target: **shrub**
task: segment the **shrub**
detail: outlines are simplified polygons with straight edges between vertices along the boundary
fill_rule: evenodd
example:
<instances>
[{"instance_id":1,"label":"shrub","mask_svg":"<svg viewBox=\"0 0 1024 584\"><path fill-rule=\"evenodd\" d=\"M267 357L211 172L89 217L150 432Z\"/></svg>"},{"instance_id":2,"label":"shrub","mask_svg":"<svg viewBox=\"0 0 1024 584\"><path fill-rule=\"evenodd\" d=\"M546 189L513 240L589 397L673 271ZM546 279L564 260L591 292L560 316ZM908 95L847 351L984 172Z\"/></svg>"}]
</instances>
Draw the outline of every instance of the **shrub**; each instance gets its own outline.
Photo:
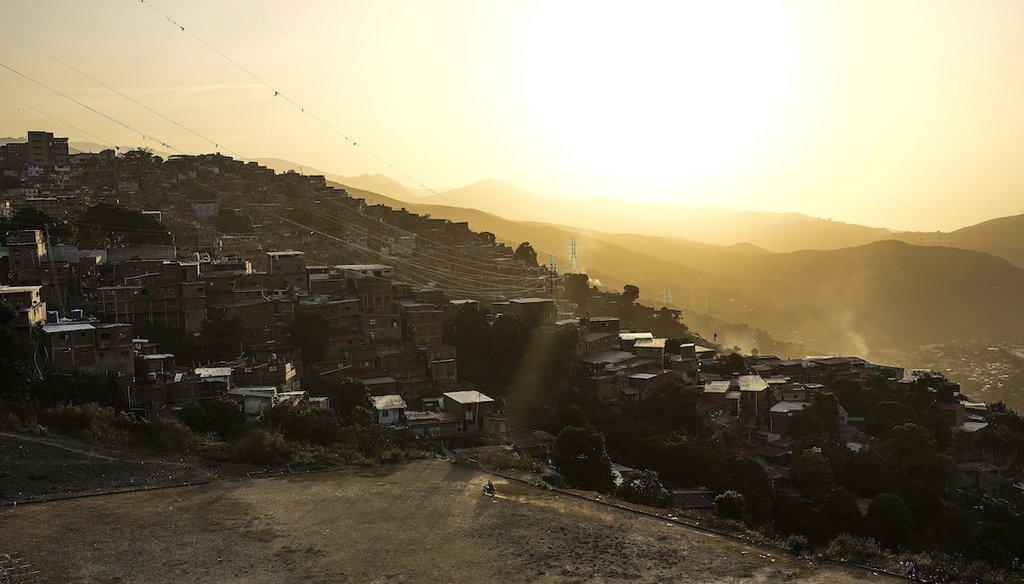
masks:
<instances>
[{"instance_id":1,"label":"shrub","mask_svg":"<svg viewBox=\"0 0 1024 584\"><path fill-rule=\"evenodd\" d=\"M806 551L809 547L808 539L801 535L791 535L783 541L783 547L792 553L796 554L800 554Z\"/></svg>"},{"instance_id":2,"label":"shrub","mask_svg":"<svg viewBox=\"0 0 1024 584\"><path fill-rule=\"evenodd\" d=\"M662 485L656 472L651 470L640 471L627 473L616 491L617 496L628 502L655 507L666 507L671 504L671 496Z\"/></svg>"},{"instance_id":3,"label":"shrub","mask_svg":"<svg viewBox=\"0 0 1024 584\"><path fill-rule=\"evenodd\" d=\"M843 533L834 538L825 550L824 555L831 559L863 563L879 559L883 556L883 552L875 539L860 537L847 533Z\"/></svg>"},{"instance_id":4,"label":"shrub","mask_svg":"<svg viewBox=\"0 0 1024 584\"><path fill-rule=\"evenodd\" d=\"M746 498L741 494L732 490L728 490L715 497L714 504L720 515L726 518L740 520L743 518L746 510Z\"/></svg>"},{"instance_id":5,"label":"shrub","mask_svg":"<svg viewBox=\"0 0 1024 584\"><path fill-rule=\"evenodd\" d=\"M256 429L247 433L229 448L228 457L231 462L235 462L269 466L286 464L292 460L296 453L296 447L290 443L280 434L260 429Z\"/></svg>"}]
</instances>

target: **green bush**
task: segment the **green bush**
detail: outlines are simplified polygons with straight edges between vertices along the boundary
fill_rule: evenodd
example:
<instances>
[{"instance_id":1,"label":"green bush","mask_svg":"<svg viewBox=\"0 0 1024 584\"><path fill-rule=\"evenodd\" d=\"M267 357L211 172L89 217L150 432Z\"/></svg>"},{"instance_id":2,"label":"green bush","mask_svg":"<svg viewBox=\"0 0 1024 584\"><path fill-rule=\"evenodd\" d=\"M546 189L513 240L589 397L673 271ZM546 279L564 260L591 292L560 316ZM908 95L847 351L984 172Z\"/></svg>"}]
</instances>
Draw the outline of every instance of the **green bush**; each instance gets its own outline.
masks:
<instances>
[{"instance_id":1,"label":"green bush","mask_svg":"<svg viewBox=\"0 0 1024 584\"><path fill-rule=\"evenodd\" d=\"M783 547L792 553L797 554L801 554L809 549L809 544L807 538L801 535L791 535L782 542Z\"/></svg>"},{"instance_id":2,"label":"green bush","mask_svg":"<svg viewBox=\"0 0 1024 584\"><path fill-rule=\"evenodd\" d=\"M824 552L825 556L831 559L862 563L879 560L884 554L877 541L871 538L860 537L844 532L833 539Z\"/></svg>"},{"instance_id":3,"label":"green bush","mask_svg":"<svg viewBox=\"0 0 1024 584\"><path fill-rule=\"evenodd\" d=\"M668 507L672 502L671 496L662 485L656 472L651 470L628 472L616 490L616 495L623 500L633 503L656 507Z\"/></svg>"},{"instance_id":4,"label":"green bush","mask_svg":"<svg viewBox=\"0 0 1024 584\"><path fill-rule=\"evenodd\" d=\"M746 498L741 494L732 490L728 490L715 497L714 504L720 515L726 518L740 520L744 517L746 510Z\"/></svg>"}]
</instances>

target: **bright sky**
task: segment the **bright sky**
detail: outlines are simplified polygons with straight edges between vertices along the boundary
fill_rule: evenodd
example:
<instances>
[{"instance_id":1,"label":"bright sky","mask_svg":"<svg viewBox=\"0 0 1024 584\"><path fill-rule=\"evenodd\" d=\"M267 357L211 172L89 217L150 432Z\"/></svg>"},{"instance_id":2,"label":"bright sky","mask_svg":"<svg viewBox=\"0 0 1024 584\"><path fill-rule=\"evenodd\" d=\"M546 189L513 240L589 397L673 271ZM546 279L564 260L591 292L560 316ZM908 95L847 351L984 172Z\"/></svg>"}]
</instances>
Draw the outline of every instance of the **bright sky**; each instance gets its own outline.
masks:
<instances>
[{"instance_id":1,"label":"bright sky","mask_svg":"<svg viewBox=\"0 0 1024 584\"><path fill-rule=\"evenodd\" d=\"M905 229L949 229L1024 210L1024 2L979 0L746 2L555 2L454 0L400 1L152 0L154 5L296 102L420 182L438 191L496 177L544 194L575 197L600 196L806 213L840 220ZM181 150L208 153L214 146L63 67L7 34L16 35L245 157L276 156L338 174L388 173L388 169L268 90L138 0L1 0L0 62ZM96 141L82 131L112 143L163 148L0 67L0 136L22 136L26 130L48 128L78 140ZM17 112L10 97L73 124L79 132Z\"/></svg>"}]
</instances>

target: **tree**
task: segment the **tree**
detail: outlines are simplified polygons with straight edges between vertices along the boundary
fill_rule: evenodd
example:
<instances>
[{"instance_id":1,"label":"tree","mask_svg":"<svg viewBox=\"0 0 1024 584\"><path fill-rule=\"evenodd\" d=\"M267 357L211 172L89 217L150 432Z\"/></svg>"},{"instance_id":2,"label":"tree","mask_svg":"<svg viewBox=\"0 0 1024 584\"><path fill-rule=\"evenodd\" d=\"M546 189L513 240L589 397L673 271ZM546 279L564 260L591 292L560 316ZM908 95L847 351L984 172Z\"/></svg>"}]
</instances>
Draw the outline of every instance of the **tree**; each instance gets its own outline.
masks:
<instances>
[{"instance_id":1,"label":"tree","mask_svg":"<svg viewBox=\"0 0 1024 584\"><path fill-rule=\"evenodd\" d=\"M831 494L833 487L832 471L828 461L818 450L812 449L803 452L795 457L790 464L791 480L793 484L803 496L815 501L823 501Z\"/></svg>"},{"instance_id":2,"label":"tree","mask_svg":"<svg viewBox=\"0 0 1024 584\"><path fill-rule=\"evenodd\" d=\"M288 439L306 442L325 446L339 441L341 437L341 426L337 416L333 413L322 408L306 404L294 407L290 404L281 404L271 409L267 417L271 424L280 428L282 432Z\"/></svg>"},{"instance_id":3,"label":"tree","mask_svg":"<svg viewBox=\"0 0 1024 584\"><path fill-rule=\"evenodd\" d=\"M841 487L834 490L825 502L824 509L835 532L840 533L845 532L854 533L859 531L862 518L854 496L846 489Z\"/></svg>"},{"instance_id":4,"label":"tree","mask_svg":"<svg viewBox=\"0 0 1024 584\"><path fill-rule=\"evenodd\" d=\"M903 499L892 493L881 493L871 503L865 517L865 527L869 535L875 539L884 546L891 549L900 549L907 544L914 527L913 516Z\"/></svg>"},{"instance_id":5,"label":"tree","mask_svg":"<svg viewBox=\"0 0 1024 584\"><path fill-rule=\"evenodd\" d=\"M526 266L533 267L538 267L537 253L529 242L522 242L516 249L512 259L523 262Z\"/></svg>"},{"instance_id":6,"label":"tree","mask_svg":"<svg viewBox=\"0 0 1024 584\"><path fill-rule=\"evenodd\" d=\"M893 479L892 470L887 460L872 450L865 449L857 453L849 459L849 466L847 474L847 485L860 495L870 497L890 489Z\"/></svg>"},{"instance_id":7,"label":"tree","mask_svg":"<svg viewBox=\"0 0 1024 584\"><path fill-rule=\"evenodd\" d=\"M681 321L682 311L662 306L656 313L650 330L657 336L670 337L688 329Z\"/></svg>"},{"instance_id":8,"label":"tree","mask_svg":"<svg viewBox=\"0 0 1024 584\"><path fill-rule=\"evenodd\" d=\"M920 424L930 431L935 442L939 452L944 452L948 451L952 444L952 433L949 424L946 419L942 416L937 407L933 405L927 409L925 413L920 417Z\"/></svg>"},{"instance_id":9,"label":"tree","mask_svg":"<svg viewBox=\"0 0 1024 584\"><path fill-rule=\"evenodd\" d=\"M624 500L633 503L655 507L667 507L671 502L671 496L661 483L657 472L650 470L628 472L624 477L615 494Z\"/></svg>"},{"instance_id":10,"label":"tree","mask_svg":"<svg viewBox=\"0 0 1024 584\"><path fill-rule=\"evenodd\" d=\"M631 304L637 301L640 295L640 291L638 287L634 285L628 284L624 286L623 291L622 297L627 303Z\"/></svg>"},{"instance_id":11,"label":"tree","mask_svg":"<svg viewBox=\"0 0 1024 584\"><path fill-rule=\"evenodd\" d=\"M746 513L746 498L742 494L732 490L728 490L715 497L714 504L720 515L726 518L737 520L742 520Z\"/></svg>"},{"instance_id":12,"label":"tree","mask_svg":"<svg viewBox=\"0 0 1024 584\"><path fill-rule=\"evenodd\" d=\"M751 458L731 456L724 459L716 469L712 479L712 489L722 494L728 490L734 490L744 495L748 512L753 524L762 524L770 519L774 497L774 486L770 478L762 467Z\"/></svg>"},{"instance_id":13,"label":"tree","mask_svg":"<svg viewBox=\"0 0 1024 584\"><path fill-rule=\"evenodd\" d=\"M611 461L605 450L604 436L592 427L580 427L568 426L559 433L552 458L555 465L568 483L578 488L606 493L611 492L614 486L613 476L611 470Z\"/></svg>"},{"instance_id":14,"label":"tree","mask_svg":"<svg viewBox=\"0 0 1024 584\"><path fill-rule=\"evenodd\" d=\"M813 395L811 408L809 408L818 418L822 420L824 430L834 439L839 439L839 402L835 395L831 393L818 392Z\"/></svg>"},{"instance_id":15,"label":"tree","mask_svg":"<svg viewBox=\"0 0 1024 584\"><path fill-rule=\"evenodd\" d=\"M794 414L787 427L787 433L793 438L799 440L805 437L816 437L822 435L825 429L825 425L821 418L810 408L807 408Z\"/></svg>"},{"instance_id":16,"label":"tree","mask_svg":"<svg viewBox=\"0 0 1024 584\"><path fill-rule=\"evenodd\" d=\"M905 480L909 479L921 481L940 493L949 485L955 482L958 475L955 464L951 458L938 453L936 443L929 430L916 424L910 423L895 427L891 433L891 437L879 447L879 453L889 464L896 477Z\"/></svg>"},{"instance_id":17,"label":"tree","mask_svg":"<svg viewBox=\"0 0 1024 584\"><path fill-rule=\"evenodd\" d=\"M692 486L707 485L721 456L720 452L711 447L696 443L686 436L680 433L671 433L668 438L652 437L651 442L663 444L656 451L654 458L651 462L658 465L660 476L672 485L679 486Z\"/></svg>"},{"instance_id":18,"label":"tree","mask_svg":"<svg viewBox=\"0 0 1024 584\"><path fill-rule=\"evenodd\" d=\"M124 163L132 165L139 165L163 161L160 157L154 155L153 149L148 147L139 147L124 152L120 157Z\"/></svg>"},{"instance_id":19,"label":"tree","mask_svg":"<svg viewBox=\"0 0 1024 584\"><path fill-rule=\"evenodd\" d=\"M866 427L869 433L877 437L886 438L895 426L915 421L917 416L913 408L902 403L891 401L882 401L875 406L865 419Z\"/></svg>"},{"instance_id":20,"label":"tree","mask_svg":"<svg viewBox=\"0 0 1024 584\"><path fill-rule=\"evenodd\" d=\"M179 413L179 417L184 423L195 431L203 433L211 432L215 433L225 440L229 440L239 436L244 432L246 423L246 416L237 403L225 397L219 397L214 399L194 402L185 408Z\"/></svg>"},{"instance_id":21,"label":"tree","mask_svg":"<svg viewBox=\"0 0 1024 584\"><path fill-rule=\"evenodd\" d=\"M328 321L318 313L305 311L300 311L296 316L290 328L290 340L292 344L300 349L303 364L307 366L324 360L327 343L330 335L330 326Z\"/></svg>"},{"instance_id":22,"label":"tree","mask_svg":"<svg viewBox=\"0 0 1024 584\"><path fill-rule=\"evenodd\" d=\"M568 300L577 304L584 309L588 306L590 293L589 276L583 272L578 274L566 274L563 276L564 296Z\"/></svg>"},{"instance_id":23,"label":"tree","mask_svg":"<svg viewBox=\"0 0 1024 584\"><path fill-rule=\"evenodd\" d=\"M358 379L351 378L337 379L326 379L315 373L311 375L307 374L303 380L303 387L311 396L328 398L329 404L337 416L353 423L365 421L365 416L363 410L374 410L368 387Z\"/></svg>"}]
</instances>

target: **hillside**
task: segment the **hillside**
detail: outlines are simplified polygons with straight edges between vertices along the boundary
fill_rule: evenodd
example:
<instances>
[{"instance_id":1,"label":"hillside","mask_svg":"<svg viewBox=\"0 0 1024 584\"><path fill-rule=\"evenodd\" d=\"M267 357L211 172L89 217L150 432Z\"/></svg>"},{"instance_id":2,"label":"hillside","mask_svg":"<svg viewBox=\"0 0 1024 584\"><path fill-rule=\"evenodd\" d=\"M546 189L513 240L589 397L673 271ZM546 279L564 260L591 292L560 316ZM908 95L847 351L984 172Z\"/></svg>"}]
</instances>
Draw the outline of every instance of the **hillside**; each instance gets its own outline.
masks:
<instances>
[{"instance_id":1,"label":"hillside","mask_svg":"<svg viewBox=\"0 0 1024 584\"><path fill-rule=\"evenodd\" d=\"M511 245L530 240L543 262L549 252L556 254L560 266L566 266L569 237L576 234L583 269L605 287L617 289L627 282L639 286L643 297L658 305L666 287L671 291L674 305L707 319L748 325L767 330L777 339L827 351L869 355L873 352L907 354L921 344L945 342L961 338L997 338L1012 335L1024 325L1024 272L1003 259L980 252L943 247L926 247L888 240L845 249L771 253L747 246L727 247L645 235L603 233L535 222L515 222L471 209L402 203L356 190L352 193L378 202L408 207L412 211L469 223L473 230L489 231ZM725 335L723 342L749 349L756 346L751 339Z\"/></svg>"},{"instance_id":2,"label":"hillside","mask_svg":"<svg viewBox=\"0 0 1024 584\"><path fill-rule=\"evenodd\" d=\"M1004 258L1019 267L1024 268L1024 215L1011 216L999 218L956 230L948 234L949 244L956 247L981 251Z\"/></svg>"},{"instance_id":3,"label":"hillside","mask_svg":"<svg viewBox=\"0 0 1024 584\"><path fill-rule=\"evenodd\" d=\"M578 200L543 196L501 181L487 180L457 189L446 191L417 202L476 209L511 219L555 223L610 233L638 233L674 237L720 245L750 243L768 250L780 252L804 249L833 249L853 246L891 238L890 230L869 227L810 217L801 214L742 211L715 207L627 201L597 198Z\"/></svg>"}]
</instances>

